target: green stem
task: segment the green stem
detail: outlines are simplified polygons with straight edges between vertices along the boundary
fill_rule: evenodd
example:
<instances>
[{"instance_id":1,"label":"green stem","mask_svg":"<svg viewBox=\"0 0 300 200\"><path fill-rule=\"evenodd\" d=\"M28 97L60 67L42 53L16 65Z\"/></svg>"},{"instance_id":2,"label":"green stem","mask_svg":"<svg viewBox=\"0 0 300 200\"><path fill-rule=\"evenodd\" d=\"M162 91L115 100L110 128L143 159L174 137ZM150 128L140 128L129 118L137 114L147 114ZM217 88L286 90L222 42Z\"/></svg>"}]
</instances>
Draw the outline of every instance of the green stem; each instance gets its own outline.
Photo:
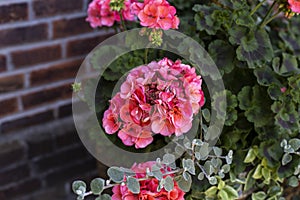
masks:
<instances>
[{"instance_id":1,"label":"green stem","mask_svg":"<svg viewBox=\"0 0 300 200\"><path fill-rule=\"evenodd\" d=\"M263 26L264 25L271 14L273 10L273 9L275 6L277 2L275 1L274 1L267 13L265 17L263 19L259 26L261 29Z\"/></svg>"},{"instance_id":2,"label":"green stem","mask_svg":"<svg viewBox=\"0 0 300 200\"><path fill-rule=\"evenodd\" d=\"M279 11L275 14L264 23L260 25L262 26L260 27L264 27L265 26L277 17L281 12L282 11Z\"/></svg>"},{"instance_id":3,"label":"green stem","mask_svg":"<svg viewBox=\"0 0 300 200\"><path fill-rule=\"evenodd\" d=\"M149 49L147 48L146 47L144 56L145 60L145 64L149 63L148 62L148 53Z\"/></svg>"},{"instance_id":4,"label":"green stem","mask_svg":"<svg viewBox=\"0 0 300 200\"><path fill-rule=\"evenodd\" d=\"M121 21L122 28L125 32L127 29L127 28L125 24L125 22L123 16L121 12L119 12L120 19Z\"/></svg>"},{"instance_id":5,"label":"green stem","mask_svg":"<svg viewBox=\"0 0 300 200\"><path fill-rule=\"evenodd\" d=\"M263 0L251 11L250 16L251 16L262 6L265 1L266 3L266 0Z\"/></svg>"}]
</instances>

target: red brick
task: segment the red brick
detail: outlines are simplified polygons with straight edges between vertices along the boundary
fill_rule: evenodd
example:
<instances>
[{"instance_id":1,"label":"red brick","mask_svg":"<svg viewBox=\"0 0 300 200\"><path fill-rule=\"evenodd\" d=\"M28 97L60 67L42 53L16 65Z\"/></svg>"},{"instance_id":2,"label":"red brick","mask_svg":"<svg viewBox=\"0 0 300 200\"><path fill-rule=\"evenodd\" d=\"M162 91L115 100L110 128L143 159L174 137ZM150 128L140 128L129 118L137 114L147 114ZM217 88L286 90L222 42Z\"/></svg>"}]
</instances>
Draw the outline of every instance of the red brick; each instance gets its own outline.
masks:
<instances>
[{"instance_id":1,"label":"red brick","mask_svg":"<svg viewBox=\"0 0 300 200\"><path fill-rule=\"evenodd\" d=\"M59 107L59 118L68 117L66 116L71 116L72 114L72 104L67 104L69 105L66 105Z\"/></svg>"},{"instance_id":2,"label":"red brick","mask_svg":"<svg viewBox=\"0 0 300 200\"><path fill-rule=\"evenodd\" d=\"M62 148L76 144L77 144L81 143L80 139L75 128L75 127L70 131L65 132L63 133L57 134L55 138L55 143L57 148Z\"/></svg>"},{"instance_id":3,"label":"red brick","mask_svg":"<svg viewBox=\"0 0 300 200\"><path fill-rule=\"evenodd\" d=\"M0 6L0 24L5 23L18 21L27 20L28 18L28 7L27 3L17 3L19 4L4 5Z\"/></svg>"},{"instance_id":4,"label":"red brick","mask_svg":"<svg viewBox=\"0 0 300 200\"><path fill-rule=\"evenodd\" d=\"M71 84L67 84L65 85L50 89L46 89L32 93L22 96L22 100L24 108L27 109L38 106L44 105L52 102L58 100L70 98L72 94Z\"/></svg>"},{"instance_id":5,"label":"red brick","mask_svg":"<svg viewBox=\"0 0 300 200\"><path fill-rule=\"evenodd\" d=\"M84 39L71 41L67 44L67 56L71 57L74 56L82 55L86 55L94 48L100 43L111 35L106 35L102 36L98 36L91 38Z\"/></svg>"},{"instance_id":6,"label":"red brick","mask_svg":"<svg viewBox=\"0 0 300 200\"><path fill-rule=\"evenodd\" d=\"M38 156L42 156L45 154L52 153L54 150L54 140L53 140L51 132L53 130L45 130L45 132L39 132L32 135L30 136L32 137L27 138L26 141L28 148L28 155L29 159L31 159Z\"/></svg>"},{"instance_id":7,"label":"red brick","mask_svg":"<svg viewBox=\"0 0 300 200\"><path fill-rule=\"evenodd\" d=\"M25 50L12 52L12 61L16 68L20 68L26 66L52 61L56 60L61 58L61 46L59 45L54 45L56 46L51 46L36 48L28 50Z\"/></svg>"},{"instance_id":8,"label":"red brick","mask_svg":"<svg viewBox=\"0 0 300 200\"><path fill-rule=\"evenodd\" d=\"M0 78L0 94L3 93L15 91L24 87L24 76L23 74L19 74L17 75L13 75Z\"/></svg>"},{"instance_id":9,"label":"red brick","mask_svg":"<svg viewBox=\"0 0 300 200\"><path fill-rule=\"evenodd\" d=\"M37 24L39 25L34 25L30 26L13 28L9 29L5 29L0 31L0 36L1 40L0 47L2 47L14 45L18 45L26 43L35 42L43 40L46 40L48 36L48 28L47 24Z\"/></svg>"},{"instance_id":10,"label":"red brick","mask_svg":"<svg viewBox=\"0 0 300 200\"><path fill-rule=\"evenodd\" d=\"M39 17L54 16L52 15L64 14L77 11L81 11L83 8L83 1L81 0L46 0L48 1L42 0L35 0L33 3L33 8L36 16Z\"/></svg>"},{"instance_id":11,"label":"red brick","mask_svg":"<svg viewBox=\"0 0 300 200\"><path fill-rule=\"evenodd\" d=\"M29 177L30 173L30 171L28 165L20 165L22 166L18 166L12 169L7 169L3 171L0 172L0 178L1 176L0 182L0 186L4 186L10 184L8 183L18 182L25 179Z\"/></svg>"},{"instance_id":12,"label":"red brick","mask_svg":"<svg viewBox=\"0 0 300 200\"><path fill-rule=\"evenodd\" d=\"M4 55L0 55L0 72L2 72L6 70L6 57Z\"/></svg>"},{"instance_id":13,"label":"red brick","mask_svg":"<svg viewBox=\"0 0 300 200\"><path fill-rule=\"evenodd\" d=\"M92 29L89 25L85 20L85 17L79 17L81 18L70 19L66 19L58 20L53 22L53 36L54 38L58 38L75 35L92 31Z\"/></svg>"},{"instance_id":14,"label":"red brick","mask_svg":"<svg viewBox=\"0 0 300 200\"><path fill-rule=\"evenodd\" d=\"M75 179L80 179L82 178L82 174L93 171L96 169L96 163L94 159L91 159L87 160L82 160L82 163L74 163L74 164L70 166L65 168L61 168L48 174L45 178L46 182L48 186L56 185L58 182L62 182L66 181L71 182L77 180ZM72 155L75 157L76 157L76 155Z\"/></svg>"},{"instance_id":15,"label":"red brick","mask_svg":"<svg viewBox=\"0 0 300 200\"><path fill-rule=\"evenodd\" d=\"M46 156L41 159L34 162L34 167L40 172L50 171L53 169L60 167L62 168L63 167L70 164L70 163L75 161L76 162L77 161L73 159L76 157L81 158L86 158L88 155L87 151L84 146L80 146L78 147L72 148L65 150L56 152L56 153L49 155L51 156Z\"/></svg>"},{"instance_id":16,"label":"red brick","mask_svg":"<svg viewBox=\"0 0 300 200\"><path fill-rule=\"evenodd\" d=\"M55 119L54 118L53 111L49 111L51 110L32 115L27 116L22 118L9 121L3 123L1 128L3 133L7 133L30 127L31 126L32 126L45 123Z\"/></svg>"},{"instance_id":17,"label":"red brick","mask_svg":"<svg viewBox=\"0 0 300 200\"><path fill-rule=\"evenodd\" d=\"M12 186L8 188L2 189L0 191L0 198L4 200L9 199L21 199L17 197L21 197L32 193L38 191L41 187L41 181L37 179L28 179L30 180L26 180L21 183Z\"/></svg>"},{"instance_id":18,"label":"red brick","mask_svg":"<svg viewBox=\"0 0 300 200\"><path fill-rule=\"evenodd\" d=\"M18 111L18 103L16 98L11 98L13 99L8 99L0 101L0 117L7 116L5 115L11 114Z\"/></svg>"},{"instance_id":19,"label":"red brick","mask_svg":"<svg viewBox=\"0 0 300 200\"><path fill-rule=\"evenodd\" d=\"M15 140L9 142L0 144L0 169L9 166L18 162L25 158L25 151L24 147L19 141Z\"/></svg>"},{"instance_id":20,"label":"red brick","mask_svg":"<svg viewBox=\"0 0 300 200\"><path fill-rule=\"evenodd\" d=\"M50 68L36 70L31 73L30 78L31 85L34 86L48 83L60 80L71 79L75 78L77 72L82 62L81 58L80 60L71 61L48 67Z\"/></svg>"}]
</instances>

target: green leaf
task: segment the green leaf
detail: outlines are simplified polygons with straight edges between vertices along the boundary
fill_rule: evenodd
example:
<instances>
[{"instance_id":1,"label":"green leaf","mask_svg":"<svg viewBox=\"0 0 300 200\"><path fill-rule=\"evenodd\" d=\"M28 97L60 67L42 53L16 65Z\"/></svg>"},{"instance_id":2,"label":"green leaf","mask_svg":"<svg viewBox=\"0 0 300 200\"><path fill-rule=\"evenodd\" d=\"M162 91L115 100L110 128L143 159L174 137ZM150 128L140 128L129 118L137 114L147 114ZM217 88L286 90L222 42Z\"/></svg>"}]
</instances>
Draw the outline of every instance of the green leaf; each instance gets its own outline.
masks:
<instances>
[{"instance_id":1,"label":"green leaf","mask_svg":"<svg viewBox=\"0 0 300 200\"><path fill-rule=\"evenodd\" d=\"M95 178L97 179L93 179L90 184L91 190L92 191L94 195L98 195L101 194L104 188L105 182L105 180L101 178Z\"/></svg>"},{"instance_id":2,"label":"green leaf","mask_svg":"<svg viewBox=\"0 0 300 200\"><path fill-rule=\"evenodd\" d=\"M250 32L243 37L242 37L241 41L241 45L237 48L236 52L237 54L237 58L241 61L246 61L249 67L252 68L256 68L256 65L260 65L265 62L267 61L271 61L273 58L273 49L270 40L269 35L264 30L260 29L255 32Z\"/></svg>"},{"instance_id":3,"label":"green leaf","mask_svg":"<svg viewBox=\"0 0 300 200\"><path fill-rule=\"evenodd\" d=\"M272 84L280 84L279 80L277 78L276 80L276 75L270 67L266 65L267 66L261 67L263 68L258 68L254 70L254 75L256 76L257 80L258 83L263 86L270 86Z\"/></svg>"},{"instance_id":4,"label":"green leaf","mask_svg":"<svg viewBox=\"0 0 300 200\"><path fill-rule=\"evenodd\" d=\"M254 173L252 177L255 179L261 179L262 177L262 166L260 164L256 167L256 171L255 169Z\"/></svg>"},{"instance_id":5,"label":"green leaf","mask_svg":"<svg viewBox=\"0 0 300 200\"><path fill-rule=\"evenodd\" d=\"M220 190L218 194L218 197L222 200L228 200L229 198L227 192L224 190Z\"/></svg>"},{"instance_id":6,"label":"green leaf","mask_svg":"<svg viewBox=\"0 0 300 200\"><path fill-rule=\"evenodd\" d=\"M250 163L254 161L256 157L257 153L257 150L255 150L252 148L250 148L244 160L244 163Z\"/></svg>"},{"instance_id":7,"label":"green leaf","mask_svg":"<svg viewBox=\"0 0 300 200\"><path fill-rule=\"evenodd\" d=\"M165 154L163 157L163 161L162 162L167 165L169 165L175 162L175 158L176 159L174 155L172 154Z\"/></svg>"},{"instance_id":8,"label":"green leaf","mask_svg":"<svg viewBox=\"0 0 300 200\"><path fill-rule=\"evenodd\" d=\"M207 108L204 109L200 112L202 112L202 116L203 116L206 122L209 122L211 117L210 112Z\"/></svg>"},{"instance_id":9,"label":"green leaf","mask_svg":"<svg viewBox=\"0 0 300 200\"><path fill-rule=\"evenodd\" d=\"M140 192L140 186L139 182L136 178L132 177L127 177L127 181L126 184L128 188L131 192L135 194L139 194Z\"/></svg>"},{"instance_id":10,"label":"green leaf","mask_svg":"<svg viewBox=\"0 0 300 200\"><path fill-rule=\"evenodd\" d=\"M252 197L252 200L262 200L266 199L267 195L266 196L265 192L261 191L260 192L254 193L253 193L251 197Z\"/></svg>"},{"instance_id":11,"label":"green leaf","mask_svg":"<svg viewBox=\"0 0 300 200\"><path fill-rule=\"evenodd\" d=\"M222 149L218 147L213 147L214 154L218 157L220 157L222 154Z\"/></svg>"},{"instance_id":12,"label":"green leaf","mask_svg":"<svg viewBox=\"0 0 300 200\"><path fill-rule=\"evenodd\" d=\"M80 196L84 194L86 191L86 183L82 181L78 180L79 181L74 181L72 184L72 189L74 193Z\"/></svg>"},{"instance_id":13,"label":"green leaf","mask_svg":"<svg viewBox=\"0 0 300 200\"><path fill-rule=\"evenodd\" d=\"M281 65L275 64L273 65L274 71L278 74L282 76L288 76L299 73L300 71L299 67L298 69L298 64L297 57L293 55L285 53L283 53L282 58L282 60Z\"/></svg>"},{"instance_id":14,"label":"green leaf","mask_svg":"<svg viewBox=\"0 0 300 200\"><path fill-rule=\"evenodd\" d=\"M282 164L283 166L288 164L288 163L292 161L292 157L289 153L285 153L283 156L282 160Z\"/></svg>"},{"instance_id":15,"label":"green leaf","mask_svg":"<svg viewBox=\"0 0 300 200\"><path fill-rule=\"evenodd\" d=\"M294 187L298 187L299 186L299 182L300 180L295 176L293 176L289 178L288 181L289 186Z\"/></svg>"},{"instance_id":16,"label":"green leaf","mask_svg":"<svg viewBox=\"0 0 300 200\"><path fill-rule=\"evenodd\" d=\"M99 197L97 198L100 198L95 200L111 200L112 199L111 196L107 194L104 194Z\"/></svg>"},{"instance_id":17,"label":"green leaf","mask_svg":"<svg viewBox=\"0 0 300 200\"><path fill-rule=\"evenodd\" d=\"M254 169L253 169L247 174L244 190L247 191L249 190L255 185L256 181L256 180L252 178L252 177L254 173Z\"/></svg>"},{"instance_id":18,"label":"green leaf","mask_svg":"<svg viewBox=\"0 0 300 200\"><path fill-rule=\"evenodd\" d=\"M197 179L198 177L198 180L202 181L204 179L205 175L203 172L201 172L199 173Z\"/></svg>"},{"instance_id":19,"label":"green leaf","mask_svg":"<svg viewBox=\"0 0 300 200\"><path fill-rule=\"evenodd\" d=\"M169 192L173 190L174 186L174 182L172 177L171 176L167 176L165 179L165 183L164 186L165 190Z\"/></svg>"},{"instance_id":20,"label":"green leaf","mask_svg":"<svg viewBox=\"0 0 300 200\"><path fill-rule=\"evenodd\" d=\"M195 175L195 165L193 160L191 159L183 159L183 166L184 170L189 172L190 174Z\"/></svg>"},{"instance_id":21,"label":"green leaf","mask_svg":"<svg viewBox=\"0 0 300 200\"><path fill-rule=\"evenodd\" d=\"M291 145L291 147L294 151L298 151L300 148L300 139L296 138L292 138L294 139L289 140L289 145Z\"/></svg>"},{"instance_id":22,"label":"green leaf","mask_svg":"<svg viewBox=\"0 0 300 200\"><path fill-rule=\"evenodd\" d=\"M213 176L211 177L209 177L208 180L211 185L215 185L219 182L217 182L217 178Z\"/></svg>"},{"instance_id":23,"label":"green leaf","mask_svg":"<svg viewBox=\"0 0 300 200\"><path fill-rule=\"evenodd\" d=\"M208 50L208 51L213 60L214 60L216 65L219 69L222 75L225 73L229 73L234 69L234 65L233 60L234 62L235 53L234 48L226 42L222 40L215 40L209 45Z\"/></svg>"},{"instance_id":24,"label":"green leaf","mask_svg":"<svg viewBox=\"0 0 300 200\"><path fill-rule=\"evenodd\" d=\"M205 191L205 195L209 197L213 197L217 194L218 188L215 186L213 186L211 187Z\"/></svg>"},{"instance_id":25,"label":"green leaf","mask_svg":"<svg viewBox=\"0 0 300 200\"><path fill-rule=\"evenodd\" d=\"M180 189L184 191L185 192L189 192L191 187L192 182L192 178L190 174L187 173L188 179L186 180L181 176L176 177L176 179L175 179Z\"/></svg>"},{"instance_id":26,"label":"green leaf","mask_svg":"<svg viewBox=\"0 0 300 200\"><path fill-rule=\"evenodd\" d=\"M239 197L237 196L239 196L237 191L232 187L228 185L226 185L223 189L228 195L229 199L235 199Z\"/></svg>"},{"instance_id":27,"label":"green leaf","mask_svg":"<svg viewBox=\"0 0 300 200\"><path fill-rule=\"evenodd\" d=\"M123 182L124 178L124 174L125 175L123 171L120 168L116 167L110 167L107 172L108 175L114 182L119 183Z\"/></svg>"},{"instance_id":28,"label":"green leaf","mask_svg":"<svg viewBox=\"0 0 300 200\"><path fill-rule=\"evenodd\" d=\"M163 177L163 175L161 171L161 167L160 169L157 165L153 165L151 168L151 172L152 172L154 177L159 180L161 180Z\"/></svg>"},{"instance_id":29,"label":"green leaf","mask_svg":"<svg viewBox=\"0 0 300 200\"><path fill-rule=\"evenodd\" d=\"M230 165L228 164L226 164L222 166L222 168L225 174L226 173L230 172Z\"/></svg>"}]
</instances>

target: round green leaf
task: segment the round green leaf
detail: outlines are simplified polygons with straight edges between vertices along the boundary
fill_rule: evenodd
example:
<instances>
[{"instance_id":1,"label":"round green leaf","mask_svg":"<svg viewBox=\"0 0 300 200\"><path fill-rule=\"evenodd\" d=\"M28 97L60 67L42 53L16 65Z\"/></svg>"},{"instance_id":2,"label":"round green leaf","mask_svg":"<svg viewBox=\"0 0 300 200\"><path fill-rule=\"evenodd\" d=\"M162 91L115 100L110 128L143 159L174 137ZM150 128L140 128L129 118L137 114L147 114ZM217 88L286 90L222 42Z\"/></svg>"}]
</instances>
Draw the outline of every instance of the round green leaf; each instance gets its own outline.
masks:
<instances>
[{"instance_id":1,"label":"round green leaf","mask_svg":"<svg viewBox=\"0 0 300 200\"><path fill-rule=\"evenodd\" d=\"M140 192L140 186L139 182L136 178L132 177L128 177L127 180L126 184L128 188L131 192L135 194L139 194Z\"/></svg>"},{"instance_id":2,"label":"round green leaf","mask_svg":"<svg viewBox=\"0 0 300 200\"><path fill-rule=\"evenodd\" d=\"M103 191L105 183L104 179L100 178L95 178L97 179L92 180L90 185L91 189L91 191L92 191L94 195L98 195L101 194L102 190Z\"/></svg>"},{"instance_id":3,"label":"round green leaf","mask_svg":"<svg viewBox=\"0 0 300 200\"><path fill-rule=\"evenodd\" d=\"M78 180L80 181L74 181L72 185L72 189L75 194L79 195L83 195L86 191L86 186L85 182Z\"/></svg>"}]
</instances>

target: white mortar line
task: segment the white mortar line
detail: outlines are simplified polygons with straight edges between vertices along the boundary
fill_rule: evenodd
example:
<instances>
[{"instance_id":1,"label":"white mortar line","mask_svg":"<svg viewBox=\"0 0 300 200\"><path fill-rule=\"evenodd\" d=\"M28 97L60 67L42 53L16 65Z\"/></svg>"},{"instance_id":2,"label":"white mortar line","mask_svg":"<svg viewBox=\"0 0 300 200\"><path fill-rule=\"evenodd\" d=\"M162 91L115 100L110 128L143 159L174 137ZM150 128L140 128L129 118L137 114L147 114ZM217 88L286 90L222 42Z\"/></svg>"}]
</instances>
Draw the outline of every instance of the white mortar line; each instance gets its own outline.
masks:
<instances>
[{"instance_id":1,"label":"white mortar line","mask_svg":"<svg viewBox=\"0 0 300 200\"><path fill-rule=\"evenodd\" d=\"M49 62L38 64L31 67L26 67L22 68L7 72L1 72L0 74L0 78L4 78L8 76L10 76L27 73L31 72L36 70L49 68L54 65L57 65L62 64L66 62L70 62L75 61L80 59L84 59L85 56L75 56L77 57L72 57L64 59L57 60ZM1 93L0 95L1 97Z\"/></svg>"},{"instance_id":2,"label":"white mortar line","mask_svg":"<svg viewBox=\"0 0 300 200\"><path fill-rule=\"evenodd\" d=\"M34 13L32 0L29 0L28 3L28 20L31 21L34 19Z\"/></svg>"},{"instance_id":3,"label":"white mortar line","mask_svg":"<svg viewBox=\"0 0 300 200\"><path fill-rule=\"evenodd\" d=\"M113 31L109 31L101 30L102 31L83 33L84 34L73 35L68 37L62 38L58 38L54 40L50 40L34 42L33 43L23 44L19 46L16 45L2 48L1 50L0 48L0 53L5 53L15 51L20 51L29 49L34 48L38 48L44 46L50 46L55 45L74 40L85 39L91 38L95 36L101 36L113 33Z\"/></svg>"},{"instance_id":4,"label":"white mortar line","mask_svg":"<svg viewBox=\"0 0 300 200\"><path fill-rule=\"evenodd\" d=\"M32 109L17 113L4 117L3 116L0 120L0 124L2 124L5 122L20 119L24 117L25 117L37 114L50 110L52 110L59 107L72 103L72 99L68 99L66 100L59 100L55 102L50 104L50 103L46 105Z\"/></svg>"},{"instance_id":5,"label":"white mortar line","mask_svg":"<svg viewBox=\"0 0 300 200\"><path fill-rule=\"evenodd\" d=\"M80 12L78 13L61 14L58 16L51 16L44 18L35 18L34 20L30 21L19 21L12 23L2 24L0 25L0 29L6 29L17 28L26 27L30 26L45 23L49 23L47 22L53 21L65 19L71 19L75 18L84 17L87 15L85 12Z\"/></svg>"},{"instance_id":6,"label":"white mortar line","mask_svg":"<svg viewBox=\"0 0 300 200\"><path fill-rule=\"evenodd\" d=\"M70 84L70 89L71 87L72 82L73 84L74 79L67 79L65 80L59 81L52 83L48 83L47 85L43 85L32 88L24 89L19 91L11 92L13 93L8 93L0 95L0 97L2 100L12 98L18 96L26 95L27 94L37 92L44 90L52 89L58 87L62 86L66 84Z\"/></svg>"}]
</instances>

